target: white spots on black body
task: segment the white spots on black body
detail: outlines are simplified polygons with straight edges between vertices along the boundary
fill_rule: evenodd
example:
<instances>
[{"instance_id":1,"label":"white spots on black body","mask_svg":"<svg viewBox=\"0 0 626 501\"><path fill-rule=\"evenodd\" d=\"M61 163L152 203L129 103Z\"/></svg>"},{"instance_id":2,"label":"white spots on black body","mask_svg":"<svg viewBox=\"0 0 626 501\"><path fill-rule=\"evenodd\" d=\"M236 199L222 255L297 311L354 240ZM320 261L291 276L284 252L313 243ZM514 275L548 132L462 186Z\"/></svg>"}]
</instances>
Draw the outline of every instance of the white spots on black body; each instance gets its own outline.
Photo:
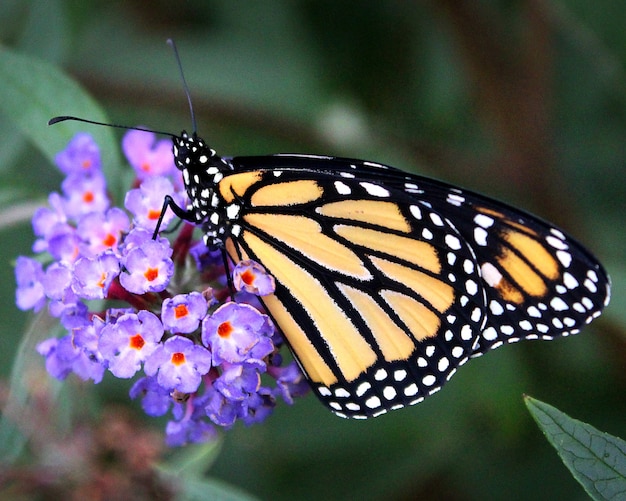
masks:
<instances>
[{"instance_id":1,"label":"white spots on black body","mask_svg":"<svg viewBox=\"0 0 626 501\"><path fill-rule=\"evenodd\" d=\"M228 219L233 220L237 219L239 217L240 211L241 208L239 204L232 204L226 207L226 214Z\"/></svg>"}]
</instances>

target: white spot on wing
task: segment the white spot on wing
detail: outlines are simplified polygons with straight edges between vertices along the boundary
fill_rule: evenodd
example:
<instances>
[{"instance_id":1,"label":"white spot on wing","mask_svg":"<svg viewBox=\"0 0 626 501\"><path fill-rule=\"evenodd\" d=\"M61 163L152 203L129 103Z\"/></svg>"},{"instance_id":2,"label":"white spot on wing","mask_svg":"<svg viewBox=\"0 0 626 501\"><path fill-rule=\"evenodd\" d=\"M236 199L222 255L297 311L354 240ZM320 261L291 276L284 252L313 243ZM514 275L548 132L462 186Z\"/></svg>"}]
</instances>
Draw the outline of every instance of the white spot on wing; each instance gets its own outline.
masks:
<instances>
[{"instance_id":1,"label":"white spot on wing","mask_svg":"<svg viewBox=\"0 0 626 501\"><path fill-rule=\"evenodd\" d=\"M385 188L379 185L373 183L365 182L361 182L360 184L367 192L369 194L373 196L386 198L390 195L389 191Z\"/></svg>"}]
</instances>

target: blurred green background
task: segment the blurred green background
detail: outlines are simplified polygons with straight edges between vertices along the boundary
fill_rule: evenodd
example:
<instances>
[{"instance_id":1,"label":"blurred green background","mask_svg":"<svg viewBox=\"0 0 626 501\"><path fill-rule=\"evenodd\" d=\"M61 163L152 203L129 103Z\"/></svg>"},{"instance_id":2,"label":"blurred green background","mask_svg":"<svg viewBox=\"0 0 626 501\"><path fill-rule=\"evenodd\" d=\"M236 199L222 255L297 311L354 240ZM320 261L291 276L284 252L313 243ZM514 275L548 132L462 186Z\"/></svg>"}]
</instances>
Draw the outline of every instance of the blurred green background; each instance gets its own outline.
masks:
<instances>
[{"instance_id":1,"label":"blurred green background","mask_svg":"<svg viewBox=\"0 0 626 501\"><path fill-rule=\"evenodd\" d=\"M220 0L154 1L3 0L0 4L0 35L3 45L20 54L53 63L80 83L101 105L112 122L177 132L191 124L178 70L165 38L175 38L191 90L201 135L223 155L253 155L280 152L312 153L363 158L393 165L504 199L557 223L587 244L605 265L613 279L613 300L605 314L581 335L549 343L524 343L493 352L464 366L443 391L417 406L364 422L343 421L329 413L311 395L292 406L280 405L271 419L253 428L239 426L227 433L219 456L207 473L263 499L456 500L511 499L553 500L587 498L528 416L521 395L530 394L606 431L626 438L626 266L626 202L626 10L622 1L545 0L495 1L380 1L348 2L325 0L256 2ZM59 187L61 176L18 126L20 114L5 111L0 117L0 278L4 284L0 306L0 375L6 386L29 317L15 308L12 262L18 254L29 255L33 239L29 221L33 208ZM70 408L106 409L111 403L132 409L141 420L138 427L161 431L164 422L143 417L126 396L131 383L106 380L100 386L71 384ZM43 459L31 442L30 452L22 456L23 468L41 466ZM38 356L28 349L18 363L42 366ZM73 113L53 100L45 104L55 115ZM26 127L36 137L47 127L44 121ZM24 421L46 419L31 406ZM0 80L11 77L6 66Z\"/></svg>"}]
</instances>

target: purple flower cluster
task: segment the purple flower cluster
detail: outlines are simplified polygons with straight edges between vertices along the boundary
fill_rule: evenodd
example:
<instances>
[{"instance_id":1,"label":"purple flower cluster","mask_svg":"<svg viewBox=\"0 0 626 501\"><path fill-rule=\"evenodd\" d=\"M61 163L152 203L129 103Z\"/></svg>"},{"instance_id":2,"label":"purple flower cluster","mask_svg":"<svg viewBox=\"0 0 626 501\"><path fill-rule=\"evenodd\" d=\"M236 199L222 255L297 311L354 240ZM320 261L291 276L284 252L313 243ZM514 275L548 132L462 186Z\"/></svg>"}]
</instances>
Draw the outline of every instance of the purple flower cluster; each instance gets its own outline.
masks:
<instances>
[{"instance_id":1,"label":"purple flower cluster","mask_svg":"<svg viewBox=\"0 0 626 501\"><path fill-rule=\"evenodd\" d=\"M216 426L231 427L238 419L250 424L261 421L272 412L278 397L291 404L294 397L304 394L309 387L294 362L284 365L278 351L283 343L269 318L259 310L255 295L266 295L274 292L274 281L257 262L247 261L236 264L232 281L237 292L227 290L222 258L194 239L193 226L184 225L172 242L161 236L151 239L166 194L181 206L187 201L179 171L175 167L168 139L157 141L154 134L130 130L123 139L123 150L136 175L135 187L125 195L124 210L113 206L102 171L99 149L89 134L77 134L55 161L66 177L59 193L50 194L47 207L39 209L33 217L36 258L18 256L15 271L17 284L16 301L20 309L38 311L47 306L49 314L57 318L68 333L63 337L44 340L38 347L50 375L62 380L72 373L84 380L101 381L107 369L117 378L138 378L130 390L131 398L141 398L143 409L151 416L162 416L171 410L172 418L166 426L166 439L170 446L209 440L216 436ZM166 229L173 214L165 214L161 228ZM238 300L219 303L217 299L233 296ZM263 383L260 375L267 374L272 385Z\"/></svg>"}]
</instances>

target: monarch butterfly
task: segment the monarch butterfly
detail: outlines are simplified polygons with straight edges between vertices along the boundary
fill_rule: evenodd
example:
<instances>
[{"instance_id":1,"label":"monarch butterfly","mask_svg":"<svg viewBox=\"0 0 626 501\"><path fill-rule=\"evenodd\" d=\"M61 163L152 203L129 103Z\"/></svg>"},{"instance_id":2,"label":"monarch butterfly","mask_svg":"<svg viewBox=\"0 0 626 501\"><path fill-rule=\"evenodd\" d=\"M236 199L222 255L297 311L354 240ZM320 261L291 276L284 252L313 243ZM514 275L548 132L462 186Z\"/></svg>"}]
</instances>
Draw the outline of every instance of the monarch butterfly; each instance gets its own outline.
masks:
<instances>
[{"instance_id":1,"label":"monarch butterfly","mask_svg":"<svg viewBox=\"0 0 626 501\"><path fill-rule=\"evenodd\" d=\"M286 154L227 158L221 157L195 132L173 136L175 164L181 170L191 205L183 209L166 197L162 214L169 206L178 217L202 227L207 246L222 249L234 263L249 258L263 265L276 281L275 293L260 299L282 333L310 384L323 403L338 416L363 419L419 402L440 389L466 361L504 344L526 339L547 339L574 334L599 315L609 301L610 281L601 264L579 243L559 229L521 210L469 191L373 162L323 156ZM56 117L52 123L75 117Z\"/></svg>"}]
</instances>

